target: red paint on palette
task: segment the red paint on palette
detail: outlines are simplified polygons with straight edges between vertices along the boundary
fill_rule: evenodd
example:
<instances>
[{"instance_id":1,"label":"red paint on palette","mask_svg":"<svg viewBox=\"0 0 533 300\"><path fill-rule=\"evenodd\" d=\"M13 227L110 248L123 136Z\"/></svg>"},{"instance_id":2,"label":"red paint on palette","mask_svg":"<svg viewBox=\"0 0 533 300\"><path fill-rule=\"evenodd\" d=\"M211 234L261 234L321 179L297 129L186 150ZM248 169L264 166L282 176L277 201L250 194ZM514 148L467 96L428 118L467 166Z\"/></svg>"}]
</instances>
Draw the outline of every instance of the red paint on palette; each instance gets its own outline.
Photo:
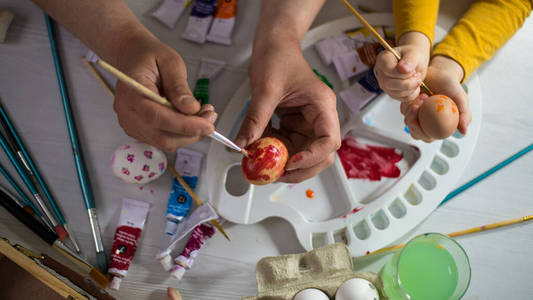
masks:
<instances>
[{"instance_id":1,"label":"red paint on palette","mask_svg":"<svg viewBox=\"0 0 533 300\"><path fill-rule=\"evenodd\" d=\"M403 158L403 154L399 153L393 148L361 144L354 137L348 137L343 140L340 148L337 152L339 156L344 169L348 178L361 179L368 179L371 181L380 181L382 177L393 178L398 178L401 174L401 170L395 165Z\"/></svg>"},{"instance_id":2,"label":"red paint on palette","mask_svg":"<svg viewBox=\"0 0 533 300\"><path fill-rule=\"evenodd\" d=\"M346 218L349 215L356 213L364 208L363 206L361 207L357 207L353 209L347 214L342 216L342 218Z\"/></svg>"}]
</instances>

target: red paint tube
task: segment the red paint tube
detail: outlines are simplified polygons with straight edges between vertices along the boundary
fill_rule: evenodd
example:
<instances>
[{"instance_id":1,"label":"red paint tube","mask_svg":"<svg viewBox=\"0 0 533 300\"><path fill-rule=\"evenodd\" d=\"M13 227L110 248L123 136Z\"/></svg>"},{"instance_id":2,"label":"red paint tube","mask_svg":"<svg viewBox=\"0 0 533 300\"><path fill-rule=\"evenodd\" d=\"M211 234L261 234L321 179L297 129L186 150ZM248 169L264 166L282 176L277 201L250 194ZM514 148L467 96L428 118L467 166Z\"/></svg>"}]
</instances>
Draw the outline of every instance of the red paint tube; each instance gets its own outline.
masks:
<instances>
[{"instance_id":1,"label":"red paint tube","mask_svg":"<svg viewBox=\"0 0 533 300\"><path fill-rule=\"evenodd\" d=\"M186 270L191 267L200 250L213 235L214 235L215 231L213 227L209 224L205 223L197 226L193 231L182 253L175 260L176 265L173 268L171 272L171 276L180 280L183 276Z\"/></svg>"},{"instance_id":2,"label":"red paint tube","mask_svg":"<svg viewBox=\"0 0 533 300\"><path fill-rule=\"evenodd\" d=\"M111 289L118 290L122 279L127 273L136 250L137 243L142 231L149 209L149 204L144 202L123 198L122 208L117 228L115 234L113 246L111 252L110 268L107 272L113 276L110 286Z\"/></svg>"}]
</instances>

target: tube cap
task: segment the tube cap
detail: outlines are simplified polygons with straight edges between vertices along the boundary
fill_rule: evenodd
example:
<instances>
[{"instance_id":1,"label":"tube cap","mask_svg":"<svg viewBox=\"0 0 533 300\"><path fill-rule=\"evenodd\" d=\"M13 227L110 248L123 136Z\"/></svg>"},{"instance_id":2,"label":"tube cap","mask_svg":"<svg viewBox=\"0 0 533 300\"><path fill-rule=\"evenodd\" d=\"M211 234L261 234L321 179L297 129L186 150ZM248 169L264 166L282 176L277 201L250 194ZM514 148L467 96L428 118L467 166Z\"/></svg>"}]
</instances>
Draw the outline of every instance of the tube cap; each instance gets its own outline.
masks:
<instances>
[{"instance_id":1,"label":"tube cap","mask_svg":"<svg viewBox=\"0 0 533 300\"><path fill-rule=\"evenodd\" d=\"M114 276L110 284L110 289L115 290L119 290L122 279L123 278L117 277L119 276Z\"/></svg>"},{"instance_id":2,"label":"tube cap","mask_svg":"<svg viewBox=\"0 0 533 300\"><path fill-rule=\"evenodd\" d=\"M165 271L170 271L174 266L174 262L173 264L172 257L169 255L171 254L168 254L159 259L160 262Z\"/></svg>"},{"instance_id":3,"label":"tube cap","mask_svg":"<svg viewBox=\"0 0 533 300\"><path fill-rule=\"evenodd\" d=\"M179 280L181 280L183 277L186 270L184 267L180 266L178 267L177 265L177 268L174 268L170 275L171 276Z\"/></svg>"}]
</instances>

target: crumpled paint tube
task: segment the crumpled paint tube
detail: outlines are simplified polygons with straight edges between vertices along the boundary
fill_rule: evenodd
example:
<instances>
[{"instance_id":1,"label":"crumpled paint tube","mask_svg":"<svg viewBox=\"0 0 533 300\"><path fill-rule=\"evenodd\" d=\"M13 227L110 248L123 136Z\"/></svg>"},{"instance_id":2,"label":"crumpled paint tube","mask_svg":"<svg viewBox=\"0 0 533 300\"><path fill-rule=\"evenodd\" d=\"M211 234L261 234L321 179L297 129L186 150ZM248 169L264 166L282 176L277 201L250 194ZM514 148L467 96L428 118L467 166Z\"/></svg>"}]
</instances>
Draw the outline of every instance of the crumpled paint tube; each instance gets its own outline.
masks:
<instances>
[{"instance_id":1,"label":"crumpled paint tube","mask_svg":"<svg viewBox=\"0 0 533 300\"><path fill-rule=\"evenodd\" d=\"M213 23L207 36L207 40L213 42L225 45L231 45L232 41L231 36L235 23L236 16L237 12L237 0L218 0L218 4L217 11L214 17Z\"/></svg>"},{"instance_id":2,"label":"crumpled paint tube","mask_svg":"<svg viewBox=\"0 0 533 300\"><path fill-rule=\"evenodd\" d=\"M202 44L205 43L208 30L216 10L217 0L195 0L194 5L191 11L188 21L187 26L181 37L187 40Z\"/></svg>"},{"instance_id":3,"label":"crumpled paint tube","mask_svg":"<svg viewBox=\"0 0 533 300\"><path fill-rule=\"evenodd\" d=\"M198 254L200 250L214 234L215 230L210 224L206 223L198 225L194 230L192 234L189 239L182 253L174 260L176 264L173 268L171 272L171 276L179 280L182 278L186 270L191 268L194 261Z\"/></svg>"},{"instance_id":4,"label":"crumpled paint tube","mask_svg":"<svg viewBox=\"0 0 533 300\"><path fill-rule=\"evenodd\" d=\"M354 84L348 88L340 92L339 95L351 111L355 113L359 112L363 108L373 99L379 95L382 91L380 88L376 78L372 71L368 71L363 77Z\"/></svg>"},{"instance_id":5,"label":"crumpled paint tube","mask_svg":"<svg viewBox=\"0 0 533 300\"><path fill-rule=\"evenodd\" d=\"M192 0L164 0L156 10L152 14L152 16L170 29L174 29L177 21L187 6L189 6Z\"/></svg>"}]
</instances>

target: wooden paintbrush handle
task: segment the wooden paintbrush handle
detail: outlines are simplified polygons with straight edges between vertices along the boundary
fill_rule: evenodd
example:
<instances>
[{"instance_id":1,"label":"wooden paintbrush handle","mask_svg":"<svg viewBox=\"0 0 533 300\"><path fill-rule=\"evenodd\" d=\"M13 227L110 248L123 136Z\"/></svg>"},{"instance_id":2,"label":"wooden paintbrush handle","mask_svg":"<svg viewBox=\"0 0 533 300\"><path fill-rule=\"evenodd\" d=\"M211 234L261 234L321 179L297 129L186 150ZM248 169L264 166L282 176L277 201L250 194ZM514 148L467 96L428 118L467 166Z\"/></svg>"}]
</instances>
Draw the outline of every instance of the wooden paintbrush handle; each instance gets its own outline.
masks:
<instances>
[{"instance_id":1,"label":"wooden paintbrush handle","mask_svg":"<svg viewBox=\"0 0 533 300\"><path fill-rule=\"evenodd\" d=\"M60 275L65 277L71 281L71 282L85 291L94 297L99 300L114 300L115 298L113 297L103 289L98 287L93 281L88 278L86 278L59 262L49 256L45 254L41 260L42 264L50 268L56 272Z\"/></svg>"}]
</instances>

